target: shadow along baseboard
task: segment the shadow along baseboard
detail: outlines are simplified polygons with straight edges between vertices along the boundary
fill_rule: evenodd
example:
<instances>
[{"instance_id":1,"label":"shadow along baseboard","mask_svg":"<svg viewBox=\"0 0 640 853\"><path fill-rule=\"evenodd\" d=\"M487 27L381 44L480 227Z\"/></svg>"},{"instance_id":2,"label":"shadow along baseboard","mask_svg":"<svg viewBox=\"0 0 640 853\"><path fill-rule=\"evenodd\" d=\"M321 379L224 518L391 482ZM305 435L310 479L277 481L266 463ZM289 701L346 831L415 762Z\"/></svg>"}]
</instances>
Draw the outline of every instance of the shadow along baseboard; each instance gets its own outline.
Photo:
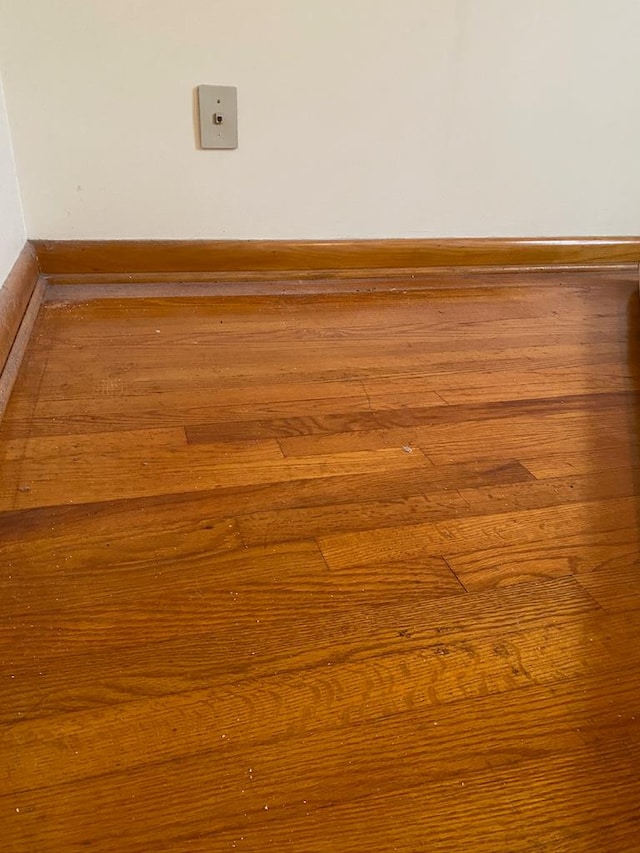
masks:
<instances>
[{"instance_id":1,"label":"shadow along baseboard","mask_svg":"<svg viewBox=\"0 0 640 853\"><path fill-rule=\"evenodd\" d=\"M467 267L537 267L636 264L640 263L640 237L526 238L345 240L323 241L276 241L260 240L238 241L33 241L42 274L49 276L85 276L113 274L139 274L256 273L279 275L285 273L319 271L348 271L401 270Z\"/></svg>"}]
</instances>

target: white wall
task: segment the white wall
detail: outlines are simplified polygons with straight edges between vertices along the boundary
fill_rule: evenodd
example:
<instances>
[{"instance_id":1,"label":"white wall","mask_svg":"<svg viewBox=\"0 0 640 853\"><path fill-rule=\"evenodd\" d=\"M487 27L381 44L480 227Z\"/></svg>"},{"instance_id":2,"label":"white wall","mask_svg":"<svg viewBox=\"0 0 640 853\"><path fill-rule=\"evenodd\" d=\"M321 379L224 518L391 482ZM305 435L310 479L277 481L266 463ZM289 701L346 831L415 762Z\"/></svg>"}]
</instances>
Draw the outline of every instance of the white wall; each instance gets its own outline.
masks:
<instances>
[{"instance_id":1,"label":"white wall","mask_svg":"<svg viewBox=\"0 0 640 853\"><path fill-rule=\"evenodd\" d=\"M17 179L3 94L2 81L0 77L0 287L5 280L24 244L26 237Z\"/></svg>"},{"instance_id":2,"label":"white wall","mask_svg":"<svg viewBox=\"0 0 640 853\"><path fill-rule=\"evenodd\" d=\"M640 2L634 0L343 0L0 0L0 55L30 238L298 238L515 235L624 235L640 233ZM197 151L194 142L192 88L204 82L239 86L240 148L236 151Z\"/></svg>"}]
</instances>

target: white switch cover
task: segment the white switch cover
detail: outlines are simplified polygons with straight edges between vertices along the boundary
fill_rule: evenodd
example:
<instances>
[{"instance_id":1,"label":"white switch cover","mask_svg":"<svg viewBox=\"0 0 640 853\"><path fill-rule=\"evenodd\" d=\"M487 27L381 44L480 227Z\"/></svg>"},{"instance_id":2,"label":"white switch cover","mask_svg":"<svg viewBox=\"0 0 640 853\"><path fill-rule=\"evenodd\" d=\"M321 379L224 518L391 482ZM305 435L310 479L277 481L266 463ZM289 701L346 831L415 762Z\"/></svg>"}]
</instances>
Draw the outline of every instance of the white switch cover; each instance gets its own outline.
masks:
<instances>
[{"instance_id":1,"label":"white switch cover","mask_svg":"<svg viewBox=\"0 0 640 853\"><path fill-rule=\"evenodd\" d=\"M200 144L203 149L234 149L238 147L237 115L237 87L206 85L200 85L197 90L198 94L200 129Z\"/></svg>"}]
</instances>

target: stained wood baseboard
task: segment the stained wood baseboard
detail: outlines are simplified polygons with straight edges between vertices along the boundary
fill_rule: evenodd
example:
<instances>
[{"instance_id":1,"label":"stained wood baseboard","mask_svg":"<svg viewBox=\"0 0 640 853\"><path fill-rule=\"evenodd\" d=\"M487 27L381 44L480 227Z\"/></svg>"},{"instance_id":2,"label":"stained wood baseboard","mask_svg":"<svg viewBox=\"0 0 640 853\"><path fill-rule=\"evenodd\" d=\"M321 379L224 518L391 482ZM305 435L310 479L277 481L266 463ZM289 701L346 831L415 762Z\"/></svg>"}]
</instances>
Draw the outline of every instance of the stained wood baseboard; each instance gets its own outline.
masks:
<instances>
[{"instance_id":1,"label":"stained wood baseboard","mask_svg":"<svg viewBox=\"0 0 640 853\"><path fill-rule=\"evenodd\" d=\"M184 273L194 277L245 274L279 276L339 271L343 274L364 273L380 270L412 270L433 268L486 267L543 267L636 264L640 263L640 237L578 237L574 238L525 238L346 240L324 241L269 241L265 240L229 241L35 241L34 245L43 275L64 277L70 285L76 276L131 276L139 281L141 275L165 276Z\"/></svg>"},{"instance_id":2,"label":"stained wood baseboard","mask_svg":"<svg viewBox=\"0 0 640 853\"><path fill-rule=\"evenodd\" d=\"M4 283L0 288L0 419L4 411L12 389L45 292L45 281L40 276L36 252L33 246L27 242Z\"/></svg>"},{"instance_id":3,"label":"stained wood baseboard","mask_svg":"<svg viewBox=\"0 0 640 853\"><path fill-rule=\"evenodd\" d=\"M7 361L38 280L39 270L36 252L32 244L27 243L20 254L4 283L0 288L0 373L2 372Z\"/></svg>"},{"instance_id":4,"label":"stained wood baseboard","mask_svg":"<svg viewBox=\"0 0 640 853\"><path fill-rule=\"evenodd\" d=\"M41 306L43 301L46 288L45 278L40 277L37 281L33 290L7 358L0 374L0 420L1 420L10 397L14 385Z\"/></svg>"}]
</instances>

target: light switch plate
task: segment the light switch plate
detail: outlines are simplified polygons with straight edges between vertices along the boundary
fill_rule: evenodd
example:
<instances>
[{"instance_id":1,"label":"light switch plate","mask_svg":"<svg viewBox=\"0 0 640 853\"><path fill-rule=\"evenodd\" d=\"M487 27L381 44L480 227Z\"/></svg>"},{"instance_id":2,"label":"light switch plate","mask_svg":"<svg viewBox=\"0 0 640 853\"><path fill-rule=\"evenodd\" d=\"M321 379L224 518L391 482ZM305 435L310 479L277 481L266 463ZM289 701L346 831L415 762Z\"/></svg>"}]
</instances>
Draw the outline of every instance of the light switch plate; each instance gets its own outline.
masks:
<instances>
[{"instance_id":1,"label":"light switch plate","mask_svg":"<svg viewBox=\"0 0 640 853\"><path fill-rule=\"evenodd\" d=\"M203 149L234 149L238 147L237 112L237 87L206 85L200 85L197 90L198 94L200 129L200 144Z\"/></svg>"}]
</instances>

